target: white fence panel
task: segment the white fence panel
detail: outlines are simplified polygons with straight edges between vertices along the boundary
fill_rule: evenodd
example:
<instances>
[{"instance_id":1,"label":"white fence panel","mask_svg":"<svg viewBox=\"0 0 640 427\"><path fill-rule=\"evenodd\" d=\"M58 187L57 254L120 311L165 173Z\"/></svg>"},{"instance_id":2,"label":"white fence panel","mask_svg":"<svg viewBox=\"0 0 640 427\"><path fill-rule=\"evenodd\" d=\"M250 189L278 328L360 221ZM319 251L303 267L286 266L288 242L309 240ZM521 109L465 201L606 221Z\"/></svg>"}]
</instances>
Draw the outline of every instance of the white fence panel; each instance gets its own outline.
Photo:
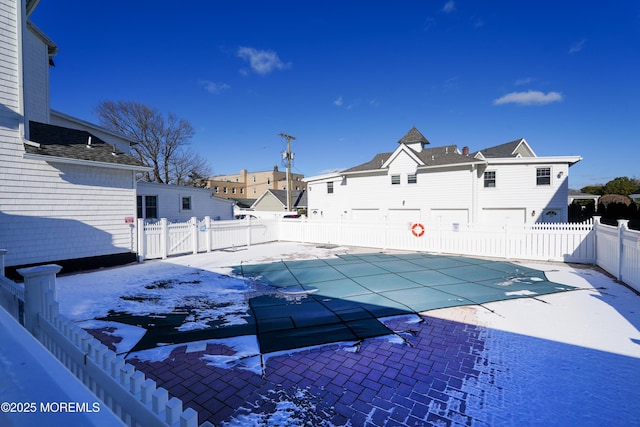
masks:
<instances>
[{"instance_id":1,"label":"white fence panel","mask_svg":"<svg viewBox=\"0 0 640 427\"><path fill-rule=\"evenodd\" d=\"M640 292L640 232L632 230L628 230L624 226L622 234L622 249L620 273L620 280L631 286L636 290Z\"/></svg>"},{"instance_id":2,"label":"white fence panel","mask_svg":"<svg viewBox=\"0 0 640 427\"><path fill-rule=\"evenodd\" d=\"M617 227L605 225L597 222L596 227L597 253L597 265L617 277L619 269L619 261L620 249L619 236Z\"/></svg>"},{"instance_id":3,"label":"white fence panel","mask_svg":"<svg viewBox=\"0 0 640 427\"><path fill-rule=\"evenodd\" d=\"M0 275L0 304L12 317L20 322L22 321L21 317L23 308L24 294L24 287L8 279L2 275Z\"/></svg>"},{"instance_id":4,"label":"white fence panel","mask_svg":"<svg viewBox=\"0 0 640 427\"><path fill-rule=\"evenodd\" d=\"M141 220L138 221L139 235L138 241L142 243L138 246L138 253L140 260L153 259L189 253L208 252L215 250L246 246L278 240L279 228L278 219L214 221L207 217L202 222L193 217L189 222L176 223L170 223L165 219L161 219L158 223L146 224Z\"/></svg>"},{"instance_id":5,"label":"white fence panel","mask_svg":"<svg viewBox=\"0 0 640 427\"><path fill-rule=\"evenodd\" d=\"M17 290L16 295L24 299L24 327L55 357L127 425L143 427L197 427L198 413L190 408L184 410L182 401L174 397L170 399L166 389L156 387L156 383L150 379L146 379L144 374L125 362L124 358L116 354L75 324L59 314L59 305L55 298L55 275L60 271L60 267L55 265L46 265L17 270L24 276L24 292L20 293L20 286L14 284L8 287ZM3 277L0 286L6 288L13 282Z\"/></svg>"},{"instance_id":6,"label":"white fence panel","mask_svg":"<svg viewBox=\"0 0 640 427\"><path fill-rule=\"evenodd\" d=\"M185 223L169 223L168 226L167 255L169 256L183 254L193 252L193 237L194 228L196 225L194 221L190 221Z\"/></svg>"}]
</instances>

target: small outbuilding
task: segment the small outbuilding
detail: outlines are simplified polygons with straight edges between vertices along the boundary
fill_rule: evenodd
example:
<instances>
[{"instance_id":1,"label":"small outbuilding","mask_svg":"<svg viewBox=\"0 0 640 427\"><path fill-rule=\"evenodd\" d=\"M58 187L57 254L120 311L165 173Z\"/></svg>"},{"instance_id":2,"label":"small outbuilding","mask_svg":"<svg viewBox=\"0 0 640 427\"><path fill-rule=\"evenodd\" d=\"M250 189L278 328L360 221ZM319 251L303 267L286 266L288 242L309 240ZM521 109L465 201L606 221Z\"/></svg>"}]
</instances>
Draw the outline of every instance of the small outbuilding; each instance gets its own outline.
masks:
<instances>
[{"instance_id":1,"label":"small outbuilding","mask_svg":"<svg viewBox=\"0 0 640 427\"><path fill-rule=\"evenodd\" d=\"M165 218L173 222L187 221L194 216L201 219L208 215L212 220L230 220L234 218L234 201L215 197L210 189L138 181L137 186L137 217L152 221Z\"/></svg>"}]
</instances>

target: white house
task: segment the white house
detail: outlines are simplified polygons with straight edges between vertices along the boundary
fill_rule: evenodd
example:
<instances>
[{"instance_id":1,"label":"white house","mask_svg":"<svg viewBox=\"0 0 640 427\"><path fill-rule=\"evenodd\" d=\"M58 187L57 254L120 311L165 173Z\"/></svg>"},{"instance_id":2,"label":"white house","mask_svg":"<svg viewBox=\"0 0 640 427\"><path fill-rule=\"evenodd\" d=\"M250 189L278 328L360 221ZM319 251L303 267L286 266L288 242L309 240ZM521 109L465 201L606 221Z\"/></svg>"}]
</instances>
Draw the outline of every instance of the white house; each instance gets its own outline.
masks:
<instances>
[{"instance_id":1,"label":"white house","mask_svg":"<svg viewBox=\"0 0 640 427\"><path fill-rule=\"evenodd\" d=\"M375 155L370 161L339 172L307 178L309 214L310 219L335 219L342 218L363 221L395 221L443 223L504 223L567 222L567 211L569 167L582 159L578 156L538 157L526 141L521 139L471 153L467 146L460 150L454 145L431 148L428 140L414 127L400 140L394 151Z\"/></svg>"},{"instance_id":2,"label":"white house","mask_svg":"<svg viewBox=\"0 0 640 427\"><path fill-rule=\"evenodd\" d=\"M0 20L3 29L0 34L0 112L0 248L9 250L5 260L7 268L55 261L66 269L92 265L108 265L136 259L134 223L136 212L136 173L147 170L128 154L130 142L96 126L49 110L49 68L58 47L29 21L28 17L37 5L37 0L0 0Z\"/></svg>"},{"instance_id":3,"label":"white house","mask_svg":"<svg viewBox=\"0 0 640 427\"><path fill-rule=\"evenodd\" d=\"M207 216L214 220L232 220L234 216L234 201L215 197L210 189L153 183L140 181L137 185L137 217L155 221L160 218L166 218L170 221L186 221L193 217L201 219Z\"/></svg>"}]
</instances>

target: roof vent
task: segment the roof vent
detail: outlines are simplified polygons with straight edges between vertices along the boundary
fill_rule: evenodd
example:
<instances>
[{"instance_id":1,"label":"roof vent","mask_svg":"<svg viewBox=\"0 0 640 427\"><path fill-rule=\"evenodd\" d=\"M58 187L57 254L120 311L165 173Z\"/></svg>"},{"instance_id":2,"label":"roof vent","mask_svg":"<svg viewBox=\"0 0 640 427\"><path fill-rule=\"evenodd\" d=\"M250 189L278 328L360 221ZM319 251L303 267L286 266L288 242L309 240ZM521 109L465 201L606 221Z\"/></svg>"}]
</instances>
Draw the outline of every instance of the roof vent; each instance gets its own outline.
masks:
<instances>
[{"instance_id":1,"label":"roof vent","mask_svg":"<svg viewBox=\"0 0 640 427\"><path fill-rule=\"evenodd\" d=\"M91 144L92 142L92 138L90 135L88 138L86 147L88 148L92 148Z\"/></svg>"}]
</instances>

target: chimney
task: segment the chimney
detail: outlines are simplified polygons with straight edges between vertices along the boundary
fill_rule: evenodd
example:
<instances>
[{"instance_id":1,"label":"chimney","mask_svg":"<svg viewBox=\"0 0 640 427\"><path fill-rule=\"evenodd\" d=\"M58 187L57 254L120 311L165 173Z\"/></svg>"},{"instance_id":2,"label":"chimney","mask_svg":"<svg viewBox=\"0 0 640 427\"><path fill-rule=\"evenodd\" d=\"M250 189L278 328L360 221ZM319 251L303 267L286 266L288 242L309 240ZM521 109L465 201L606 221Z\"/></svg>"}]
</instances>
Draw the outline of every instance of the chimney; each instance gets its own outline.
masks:
<instances>
[{"instance_id":1,"label":"chimney","mask_svg":"<svg viewBox=\"0 0 640 427\"><path fill-rule=\"evenodd\" d=\"M462 155L467 156L469 155L469 148L468 146L464 146L462 149Z\"/></svg>"}]
</instances>

